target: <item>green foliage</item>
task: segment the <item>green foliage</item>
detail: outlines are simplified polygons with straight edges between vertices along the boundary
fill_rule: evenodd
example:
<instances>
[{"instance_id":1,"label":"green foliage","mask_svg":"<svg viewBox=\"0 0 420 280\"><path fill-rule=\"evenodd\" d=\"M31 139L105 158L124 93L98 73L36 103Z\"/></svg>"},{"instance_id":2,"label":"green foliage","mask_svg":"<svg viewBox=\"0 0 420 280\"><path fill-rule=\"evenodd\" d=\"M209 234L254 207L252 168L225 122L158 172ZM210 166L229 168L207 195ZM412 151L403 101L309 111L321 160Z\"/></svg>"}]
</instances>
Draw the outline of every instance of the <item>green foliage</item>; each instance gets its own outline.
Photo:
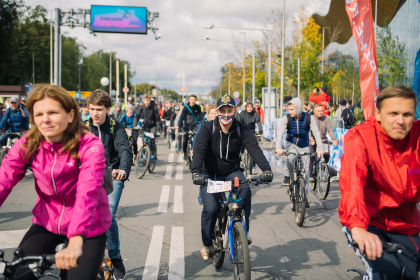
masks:
<instances>
[{"instance_id":1,"label":"green foliage","mask_svg":"<svg viewBox=\"0 0 420 280\"><path fill-rule=\"evenodd\" d=\"M405 43L399 41L399 36L393 36L388 21L385 21L385 28L378 30L377 34L378 38L377 43L377 53L378 71L381 88L397 85L408 85L408 78L406 74L408 57L405 51Z\"/></svg>"}]
</instances>

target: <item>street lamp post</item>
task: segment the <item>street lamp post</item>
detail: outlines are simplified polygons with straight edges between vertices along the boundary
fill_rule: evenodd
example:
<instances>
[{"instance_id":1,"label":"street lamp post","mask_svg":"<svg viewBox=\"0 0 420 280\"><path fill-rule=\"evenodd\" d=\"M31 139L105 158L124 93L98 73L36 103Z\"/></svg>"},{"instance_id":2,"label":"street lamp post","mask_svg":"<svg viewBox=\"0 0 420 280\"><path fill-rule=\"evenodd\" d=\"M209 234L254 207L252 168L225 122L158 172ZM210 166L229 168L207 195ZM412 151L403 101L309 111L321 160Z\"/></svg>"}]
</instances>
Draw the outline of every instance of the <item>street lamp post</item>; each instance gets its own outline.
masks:
<instances>
[{"instance_id":1,"label":"street lamp post","mask_svg":"<svg viewBox=\"0 0 420 280\"><path fill-rule=\"evenodd\" d=\"M284 58L285 38L285 15L286 9L285 11L286 5L286 0L283 0L283 16L282 21L283 19L282 28L282 48L281 67L281 93L280 100L280 117L284 116L283 115L283 109L284 89ZM276 108L277 108L278 104L278 102L276 99ZM276 116L278 111L277 109L276 109Z\"/></svg>"},{"instance_id":2,"label":"street lamp post","mask_svg":"<svg viewBox=\"0 0 420 280\"><path fill-rule=\"evenodd\" d=\"M252 57L252 100L251 100L253 104L255 101L255 54L253 54Z\"/></svg>"},{"instance_id":3,"label":"street lamp post","mask_svg":"<svg viewBox=\"0 0 420 280\"><path fill-rule=\"evenodd\" d=\"M330 27L323 27L323 37L322 35L323 39L322 52L322 75L324 72L324 52L325 46L324 48L325 40L324 41L325 33L325 29L330 29Z\"/></svg>"},{"instance_id":4,"label":"street lamp post","mask_svg":"<svg viewBox=\"0 0 420 280\"><path fill-rule=\"evenodd\" d=\"M245 104L245 99L246 101L245 94L246 94L245 91L246 90L245 87L246 71L246 32L241 32L239 33L244 35L244 61L243 78L243 104Z\"/></svg>"}]
</instances>

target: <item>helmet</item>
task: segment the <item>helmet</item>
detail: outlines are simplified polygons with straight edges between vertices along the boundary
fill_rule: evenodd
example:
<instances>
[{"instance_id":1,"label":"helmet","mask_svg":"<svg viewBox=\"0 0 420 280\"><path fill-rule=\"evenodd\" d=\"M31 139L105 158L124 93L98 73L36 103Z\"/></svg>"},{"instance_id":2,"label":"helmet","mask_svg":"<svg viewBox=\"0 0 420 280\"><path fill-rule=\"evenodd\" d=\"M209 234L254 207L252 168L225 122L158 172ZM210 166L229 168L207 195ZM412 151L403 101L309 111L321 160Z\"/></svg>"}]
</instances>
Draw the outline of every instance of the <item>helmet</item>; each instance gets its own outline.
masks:
<instances>
[{"instance_id":1,"label":"helmet","mask_svg":"<svg viewBox=\"0 0 420 280\"><path fill-rule=\"evenodd\" d=\"M132 102L132 100L133 100L131 96L130 98L129 96L128 101Z\"/></svg>"}]
</instances>

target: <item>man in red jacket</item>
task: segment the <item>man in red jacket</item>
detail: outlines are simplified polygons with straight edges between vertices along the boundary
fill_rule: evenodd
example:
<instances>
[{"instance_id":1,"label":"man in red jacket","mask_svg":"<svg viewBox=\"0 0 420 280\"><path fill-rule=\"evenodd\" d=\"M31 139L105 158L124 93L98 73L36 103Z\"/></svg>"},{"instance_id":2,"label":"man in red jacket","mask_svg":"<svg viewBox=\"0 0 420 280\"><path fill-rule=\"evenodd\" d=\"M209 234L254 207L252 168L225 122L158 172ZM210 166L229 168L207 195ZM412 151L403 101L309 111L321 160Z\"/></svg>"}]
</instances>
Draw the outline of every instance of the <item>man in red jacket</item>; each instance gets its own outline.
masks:
<instances>
[{"instance_id":1,"label":"man in red jacket","mask_svg":"<svg viewBox=\"0 0 420 280\"><path fill-rule=\"evenodd\" d=\"M352 241L357 242L359 249L354 249L365 265L368 278L363 279L401 279L404 266L404 279L416 279L417 259L405 254L391 254L382 252L382 242L396 242L417 251L420 246L420 219L416 204L420 202L420 122L414 120L416 109L418 102L416 94L410 89L403 86L388 87L379 94L375 116L371 116L365 123L349 130L344 139L344 153L341 160L340 185L342 196L339 208L339 214L343 229L347 236L350 245Z\"/></svg>"},{"instance_id":2,"label":"man in red jacket","mask_svg":"<svg viewBox=\"0 0 420 280\"><path fill-rule=\"evenodd\" d=\"M255 110L258 114L260 118L262 124L264 124L264 112L262 108L260 106L260 101L258 100L256 100L254 104L255 108Z\"/></svg>"},{"instance_id":3,"label":"man in red jacket","mask_svg":"<svg viewBox=\"0 0 420 280\"><path fill-rule=\"evenodd\" d=\"M315 102L317 104L322 104L324 108L324 115L329 115L330 113L328 108L331 97L328 95L326 86L324 86L319 89L314 89L312 94L309 99L309 101ZM317 91L320 91L320 95L316 96L315 95Z\"/></svg>"}]
</instances>

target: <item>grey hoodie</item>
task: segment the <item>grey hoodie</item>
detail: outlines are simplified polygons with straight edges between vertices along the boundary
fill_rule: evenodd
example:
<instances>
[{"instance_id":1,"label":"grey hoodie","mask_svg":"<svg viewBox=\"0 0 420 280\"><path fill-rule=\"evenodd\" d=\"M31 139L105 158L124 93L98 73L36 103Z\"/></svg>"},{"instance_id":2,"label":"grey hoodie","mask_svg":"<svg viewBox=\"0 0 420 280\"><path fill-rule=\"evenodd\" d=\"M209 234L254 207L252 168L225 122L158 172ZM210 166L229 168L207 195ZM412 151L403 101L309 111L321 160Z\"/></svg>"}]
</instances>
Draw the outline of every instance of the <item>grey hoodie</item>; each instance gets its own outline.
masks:
<instances>
[{"instance_id":1,"label":"grey hoodie","mask_svg":"<svg viewBox=\"0 0 420 280\"><path fill-rule=\"evenodd\" d=\"M277 135L276 150L282 149L282 147L281 143L285 132L287 127L288 120L287 115L284 115L280 121L280 125L278 134ZM310 115L309 116L311 117L311 121L310 130L315 137L316 142L318 143L322 143L321 136L318 127L314 118ZM302 101L298 98L293 98L292 100L288 102L288 105L291 104L295 107L297 115L295 119L299 119L302 113ZM317 147L317 151L323 151L322 149L322 145L318 145Z\"/></svg>"}]
</instances>

